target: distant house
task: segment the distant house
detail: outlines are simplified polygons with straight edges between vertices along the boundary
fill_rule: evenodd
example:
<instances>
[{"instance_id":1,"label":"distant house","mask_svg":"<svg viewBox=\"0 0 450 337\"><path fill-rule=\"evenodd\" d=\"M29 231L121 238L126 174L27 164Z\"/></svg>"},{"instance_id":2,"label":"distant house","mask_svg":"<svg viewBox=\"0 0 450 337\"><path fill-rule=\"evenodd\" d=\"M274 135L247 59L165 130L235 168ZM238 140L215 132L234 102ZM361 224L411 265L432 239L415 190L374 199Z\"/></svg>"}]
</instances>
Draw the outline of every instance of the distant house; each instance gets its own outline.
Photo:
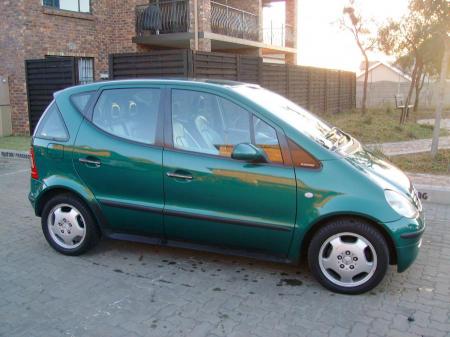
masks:
<instances>
[{"instance_id":1,"label":"distant house","mask_svg":"<svg viewBox=\"0 0 450 337\"><path fill-rule=\"evenodd\" d=\"M386 81L390 82L401 83L411 83L411 78L400 70L399 69L384 62L379 61L371 64L368 70L369 77L368 78L368 83L373 83ZM364 80L365 71L362 71L356 78L356 82L363 82Z\"/></svg>"},{"instance_id":2,"label":"distant house","mask_svg":"<svg viewBox=\"0 0 450 337\"><path fill-rule=\"evenodd\" d=\"M395 95L403 95L406 99L411 82L411 77L403 72L399 69L385 62L378 61L369 63L368 76L367 107L372 108L377 108L389 106L395 107ZM428 109L434 105L436 87L436 83L432 83L429 79L426 79L420 97L420 105ZM360 69L362 70L356 77L356 103L357 107L361 107L363 92L363 87L365 71L363 71L364 67L364 63L362 63ZM447 92L445 100L446 105L450 103L450 96Z\"/></svg>"}]
</instances>

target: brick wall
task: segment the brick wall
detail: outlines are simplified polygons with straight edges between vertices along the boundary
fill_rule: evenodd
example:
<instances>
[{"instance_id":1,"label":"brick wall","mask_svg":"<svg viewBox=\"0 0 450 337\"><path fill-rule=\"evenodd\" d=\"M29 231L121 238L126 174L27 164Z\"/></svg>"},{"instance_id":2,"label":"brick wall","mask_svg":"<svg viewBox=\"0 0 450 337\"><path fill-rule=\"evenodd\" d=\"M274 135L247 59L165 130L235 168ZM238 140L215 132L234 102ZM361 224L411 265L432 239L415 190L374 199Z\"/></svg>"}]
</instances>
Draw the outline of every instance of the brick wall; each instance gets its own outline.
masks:
<instances>
[{"instance_id":1,"label":"brick wall","mask_svg":"<svg viewBox=\"0 0 450 337\"><path fill-rule=\"evenodd\" d=\"M29 134L28 112L25 77L25 60L43 58L47 55L76 56L94 57L95 78L99 80L100 72L108 72L108 57L109 53L122 52L145 51L147 48L133 44L131 40L135 33L135 5L147 2L143 0L116 1L112 0L91 0L91 14L62 11L43 7L40 0L0 1L0 11L2 15L0 26L1 31L10 33L0 35L0 75L9 76L13 134Z\"/></svg>"},{"instance_id":2,"label":"brick wall","mask_svg":"<svg viewBox=\"0 0 450 337\"><path fill-rule=\"evenodd\" d=\"M43 7L40 0L0 0L0 12L2 16L0 23L0 31L8 34L0 34L0 75L9 77L10 97L12 112L12 125L14 134L29 134L28 110L25 75L25 60L43 58L47 55L94 57L95 80L100 79L100 73L108 72L108 57L110 53L142 51L149 51L149 47L134 44L131 39L135 34L135 6L148 3L148 0L91 0L91 14L64 11ZM199 31L211 31L209 18L211 9L210 0L197 0L199 17ZM242 1L238 0L228 0L228 4L261 15L261 0ZM295 22L295 0L287 0L287 23ZM199 51L211 51L211 41L207 39L199 39ZM257 56L261 54L260 50L250 48L234 51L242 54ZM189 0L191 16L193 18L193 0ZM193 19L189 30L193 31ZM194 41L190 43L192 50Z\"/></svg>"}]
</instances>

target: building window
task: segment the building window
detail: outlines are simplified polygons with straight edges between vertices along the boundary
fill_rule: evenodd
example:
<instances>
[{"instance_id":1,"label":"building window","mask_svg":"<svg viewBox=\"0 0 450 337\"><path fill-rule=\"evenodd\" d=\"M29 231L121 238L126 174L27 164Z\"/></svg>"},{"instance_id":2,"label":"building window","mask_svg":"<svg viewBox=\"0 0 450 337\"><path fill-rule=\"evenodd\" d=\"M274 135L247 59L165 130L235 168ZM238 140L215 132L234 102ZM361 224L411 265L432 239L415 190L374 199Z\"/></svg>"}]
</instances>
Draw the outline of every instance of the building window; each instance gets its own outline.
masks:
<instances>
[{"instance_id":1,"label":"building window","mask_svg":"<svg viewBox=\"0 0 450 337\"><path fill-rule=\"evenodd\" d=\"M78 69L78 83L81 84L85 84L90 83L94 81L94 59L92 58L79 58L77 59Z\"/></svg>"},{"instance_id":2,"label":"building window","mask_svg":"<svg viewBox=\"0 0 450 337\"><path fill-rule=\"evenodd\" d=\"M90 13L90 0L43 0L43 5L49 7L57 8L58 9L79 12L86 13Z\"/></svg>"}]
</instances>

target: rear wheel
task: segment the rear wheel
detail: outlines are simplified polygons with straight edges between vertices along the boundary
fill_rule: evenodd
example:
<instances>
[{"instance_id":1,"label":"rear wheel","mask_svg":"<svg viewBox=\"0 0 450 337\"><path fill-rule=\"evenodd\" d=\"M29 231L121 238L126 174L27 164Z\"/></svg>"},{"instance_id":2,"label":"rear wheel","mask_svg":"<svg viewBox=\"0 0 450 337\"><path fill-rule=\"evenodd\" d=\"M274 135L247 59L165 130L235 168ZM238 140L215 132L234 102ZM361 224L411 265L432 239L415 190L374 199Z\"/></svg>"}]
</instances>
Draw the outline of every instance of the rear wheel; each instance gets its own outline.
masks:
<instances>
[{"instance_id":1,"label":"rear wheel","mask_svg":"<svg viewBox=\"0 0 450 337\"><path fill-rule=\"evenodd\" d=\"M41 222L44 235L49 244L57 251L66 255L80 255L96 244L99 239L99 233L94 219L89 209L77 198L69 194L63 194L52 197L45 205L42 214Z\"/></svg>"},{"instance_id":2,"label":"rear wheel","mask_svg":"<svg viewBox=\"0 0 450 337\"><path fill-rule=\"evenodd\" d=\"M311 271L320 283L332 291L348 294L356 294L365 292L370 290L379 284L385 275L389 262L389 253L386 241L381 233L369 223L357 218L343 218L332 221L317 231L311 241L308 251L308 261Z\"/></svg>"}]
</instances>

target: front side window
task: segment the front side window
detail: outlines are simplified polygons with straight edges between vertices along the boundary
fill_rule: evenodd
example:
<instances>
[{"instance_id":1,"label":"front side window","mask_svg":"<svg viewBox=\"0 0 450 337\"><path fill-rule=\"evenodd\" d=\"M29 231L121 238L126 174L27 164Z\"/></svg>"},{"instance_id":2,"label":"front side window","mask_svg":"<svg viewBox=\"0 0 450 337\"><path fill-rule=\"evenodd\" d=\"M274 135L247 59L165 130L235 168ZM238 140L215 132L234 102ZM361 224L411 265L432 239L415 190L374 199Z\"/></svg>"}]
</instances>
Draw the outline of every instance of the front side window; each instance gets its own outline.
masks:
<instances>
[{"instance_id":1,"label":"front side window","mask_svg":"<svg viewBox=\"0 0 450 337\"><path fill-rule=\"evenodd\" d=\"M318 117L311 113L284 97L268 90L259 87L244 85L240 85L232 88L237 92L255 102L262 107L268 110L277 117L311 139L328 149L333 150L346 144L351 141L350 137L342 132L338 129L329 125Z\"/></svg>"},{"instance_id":2,"label":"front side window","mask_svg":"<svg viewBox=\"0 0 450 337\"><path fill-rule=\"evenodd\" d=\"M277 135L276 130L265 122L258 118L254 116L253 120L255 139L255 145L260 148L264 150L269 160L274 163L283 163L281 148L278 139Z\"/></svg>"},{"instance_id":3,"label":"front side window","mask_svg":"<svg viewBox=\"0 0 450 337\"><path fill-rule=\"evenodd\" d=\"M186 90L172 90L172 116L173 138L174 147L179 149L223 156L230 157L234 146L240 143L251 143L249 120L249 112L243 109L232 102L212 94L201 92Z\"/></svg>"},{"instance_id":4,"label":"front side window","mask_svg":"<svg viewBox=\"0 0 450 337\"><path fill-rule=\"evenodd\" d=\"M43 0L43 5L49 7L53 7L58 9L72 11L85 13L89 13L90 11L90 0Z\"/></svg>"},{"instance_id":5,"label":"front side window","mask_svg":"<svg viewBox=\"0 0 450 337\"><path fill-rule=\"evenodd\" d=\"M156 136L158 115L160 99L160 89L144 88L134 88L132 89L111 89L103 91L94 108L92 122L101 129L111 134L122 138L147 144L154 144Z\"/></svg>"},{"instance_id":6,"label":"front side window","mask_svg":"<svg viewBox=\"0 0 450 337\"><path fill-rule=\"evenodd\" d=\"M67 140L69 136L64 122L55 102L53 101L47 109L42 118L39 124L34 136L40 138L60 140Z\"/></svg>"}]
</instances>

